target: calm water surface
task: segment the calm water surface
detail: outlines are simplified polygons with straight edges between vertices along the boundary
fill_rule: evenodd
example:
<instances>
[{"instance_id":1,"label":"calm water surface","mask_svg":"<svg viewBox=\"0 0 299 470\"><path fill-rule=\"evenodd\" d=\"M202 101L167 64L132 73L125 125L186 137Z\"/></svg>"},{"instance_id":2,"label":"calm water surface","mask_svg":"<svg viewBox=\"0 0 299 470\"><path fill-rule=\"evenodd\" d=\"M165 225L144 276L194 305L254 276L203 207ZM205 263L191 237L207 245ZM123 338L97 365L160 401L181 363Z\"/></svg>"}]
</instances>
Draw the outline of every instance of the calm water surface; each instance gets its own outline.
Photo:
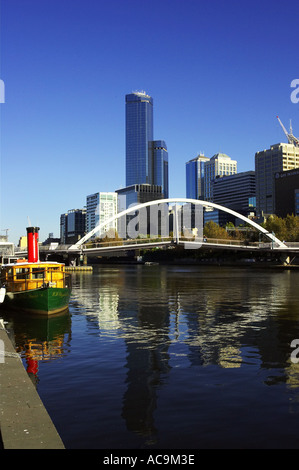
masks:
<instances>
[{"instance_id":1,"label":"calm water surface","mask_svg":"<svg viewBox=\"0 0 299 470\"><path fill-rule=\"evenodd\" d=\"M13 331L17 349L66 447L70 449L153 449L246 448L299 448L299 366L291 361L291 341L299 337L299 271L280 271L243 268L171 266L106 266L94 268L93 273L73 273L73 291L68 314L47 320L4 315Z\"/></svg>"}]
</instances>

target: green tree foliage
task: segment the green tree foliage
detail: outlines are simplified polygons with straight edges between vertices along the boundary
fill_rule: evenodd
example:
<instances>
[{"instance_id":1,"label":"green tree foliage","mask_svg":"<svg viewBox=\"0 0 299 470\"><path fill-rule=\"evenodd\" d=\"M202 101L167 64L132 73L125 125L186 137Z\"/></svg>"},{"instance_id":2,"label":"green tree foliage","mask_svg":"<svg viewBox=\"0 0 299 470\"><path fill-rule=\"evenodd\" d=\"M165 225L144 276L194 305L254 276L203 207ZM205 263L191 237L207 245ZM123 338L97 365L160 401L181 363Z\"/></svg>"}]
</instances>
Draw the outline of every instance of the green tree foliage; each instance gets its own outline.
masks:
<instances>
[{"instance_id":1,"label":"green tree foliage","mask_svg":"<svg viewBox=\"0 0 299 470\"><path fill-rule=\"evenodd\" d=\"M263 226L270 232L274 232L276 237L280 239L285 241L294 242L299 241L299 216L289 215L285 218L281 218L275 215L269 217L266 222Z\"/></svg>"},{"instance_id":2,"label":"green tree foliage","mask_svg":"<svg viewBox=\"0 0 299 470\"><path fill-rule=\"evenodd\" d=\"M221 227L213 221L210 221L205 224L204 229L204 236L208 238L223 239L228 239L230 238L225 228Z\"/></svg>"}]
</instances>

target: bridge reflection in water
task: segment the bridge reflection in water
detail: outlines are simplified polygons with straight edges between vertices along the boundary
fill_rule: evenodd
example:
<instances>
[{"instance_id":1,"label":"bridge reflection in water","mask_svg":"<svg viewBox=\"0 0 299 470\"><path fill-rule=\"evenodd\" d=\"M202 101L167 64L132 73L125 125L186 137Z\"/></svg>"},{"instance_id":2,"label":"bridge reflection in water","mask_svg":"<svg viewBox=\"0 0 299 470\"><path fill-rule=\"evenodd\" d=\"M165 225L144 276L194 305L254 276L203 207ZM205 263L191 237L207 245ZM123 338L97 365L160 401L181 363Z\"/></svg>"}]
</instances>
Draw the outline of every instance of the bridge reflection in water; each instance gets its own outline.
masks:
<instances>
[{"instance_id":1,"label":"bridge reflection in water","mask_svg":"<svg viewBox=\"0 0 299 470\"><path fill-rule=\"evenodd\" d=\"M15 331L17 347L25 361L27 345L31 339L39 361L38 390L67 448L149 448L237 448L298 447L299 379L298 365L290 361L292 339L299 338L299 314L298 271L269 271L235 268L168 266L108 266L95 268L93 273L72 273L74 288L70 304L70 310L63 321L49 323L49 335L43 323L40 331L32 322L6 316Z\"/></svg>"}]
</instances>

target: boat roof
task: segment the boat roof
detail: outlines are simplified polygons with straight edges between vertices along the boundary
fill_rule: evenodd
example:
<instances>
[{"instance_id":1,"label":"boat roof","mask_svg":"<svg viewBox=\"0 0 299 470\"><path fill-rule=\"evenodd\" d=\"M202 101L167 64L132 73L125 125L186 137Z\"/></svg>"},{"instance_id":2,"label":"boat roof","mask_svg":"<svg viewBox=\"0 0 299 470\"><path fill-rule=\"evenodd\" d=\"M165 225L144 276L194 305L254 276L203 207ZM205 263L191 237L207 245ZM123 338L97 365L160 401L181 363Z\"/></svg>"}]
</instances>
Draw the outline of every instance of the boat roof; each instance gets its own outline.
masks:
<instances>
[{"instance_id":1,"label":"boat roof","mask_svg":"<svg viewBox=\"0 0 299 470\"><path fill-rule=\"evenodd\" d=\"M0 267L2 268L9 267L29 266L33 265L39 267L37 266L52 265L60 265L64 266L64 263L61 263L53 261L29 262L25 260L23 261L16 262L12 263L4 264Z\"/></svg>"}]
</instances>

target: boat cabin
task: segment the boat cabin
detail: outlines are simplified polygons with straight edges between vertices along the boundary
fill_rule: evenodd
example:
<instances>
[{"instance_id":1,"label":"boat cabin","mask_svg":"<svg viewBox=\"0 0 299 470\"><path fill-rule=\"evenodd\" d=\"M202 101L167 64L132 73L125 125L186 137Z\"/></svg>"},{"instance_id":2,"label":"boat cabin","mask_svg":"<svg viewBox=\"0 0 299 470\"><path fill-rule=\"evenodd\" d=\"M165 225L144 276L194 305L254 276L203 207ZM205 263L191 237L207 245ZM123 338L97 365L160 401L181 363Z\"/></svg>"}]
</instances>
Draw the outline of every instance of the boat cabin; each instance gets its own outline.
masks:
<instances>
[{"instance_id":1,"label":"boat cabin","mask_svg":"<svg viewBox=\"0 0 299 470\"><path fill-rule=\"evenodd\" d=\"M1 273L1 283L6 285L7 291L12 292L19 292L48 286L53 287L61 288L65 287L66 276L64 264L49 262L30 263L25 261L2 266Z\"/></svg>"}]
</instances>

